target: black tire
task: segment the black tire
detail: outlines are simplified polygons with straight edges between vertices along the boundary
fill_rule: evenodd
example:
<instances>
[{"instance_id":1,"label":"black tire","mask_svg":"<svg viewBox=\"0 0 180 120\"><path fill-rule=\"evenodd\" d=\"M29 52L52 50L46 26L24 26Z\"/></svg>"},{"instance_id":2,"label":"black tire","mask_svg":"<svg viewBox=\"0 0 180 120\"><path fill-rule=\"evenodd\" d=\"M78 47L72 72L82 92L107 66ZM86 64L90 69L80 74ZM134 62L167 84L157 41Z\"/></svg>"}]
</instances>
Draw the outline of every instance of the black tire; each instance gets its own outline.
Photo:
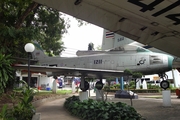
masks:
<instances>
[{"instance_id":1,"label":"black tire","mask_svg":"<svg viewBox=\"0 0 180 120\"><path fill-rule=\"evenodd\" d=\"M81 85L80 83L80 89L84 92L88 90L89 88L89 83L86 81L84 81L84 88L82 90Z\"/></svg>"},{"instance_id":2,"label":"black tire","mask_svg":"<svg viewBox=\"0 0 180 120\"><path fill-rule=\"evenodd\" d=\"M169 89L169 82L164 80L160 83L161 88L165 89L165 91L168 87Z\"/></svg>"},{"instance_id":3,"label":"black tire","mask_svg":"<svg viewBox=\"0 0 180 120\"><path fill-rule=\"evenodd\" d=\"M100 81L98 81L97 83L96 81L95 87L96 89L101 90L102 89L104 84Z\"/></svg>"}]
</instances>

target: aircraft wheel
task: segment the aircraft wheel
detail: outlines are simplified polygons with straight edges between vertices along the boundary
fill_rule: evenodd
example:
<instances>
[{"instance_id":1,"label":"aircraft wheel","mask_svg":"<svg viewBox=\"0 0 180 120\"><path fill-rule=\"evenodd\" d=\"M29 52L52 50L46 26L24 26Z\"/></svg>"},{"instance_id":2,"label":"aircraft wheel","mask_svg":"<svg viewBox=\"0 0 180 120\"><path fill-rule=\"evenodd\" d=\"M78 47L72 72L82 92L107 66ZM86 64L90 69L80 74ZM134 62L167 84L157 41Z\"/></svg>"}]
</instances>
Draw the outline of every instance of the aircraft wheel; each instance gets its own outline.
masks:
<instances>
[{"instance_id":1,"label":"aircraft wheel","mask_svg":"<svg viewBox=\"0 0 180 120\"><path fill-rule=\"evenodd\" d=\"M95 87L96 89L101 90L103 87L103 83L101 81L97 81L99 82L96 82Z\"/></svg>"},{"instance_id":2,"label":"aircraft wheel","mask_svg":"<svg viewBox=\"0 0 180 120\"><path fill-rule=\"evenodd\" d=\"M169 89L169 82L164 80L160 83L161 88L165 89L165 91L168 87Z\"/></svg>"},{"instance_id":3,"label":"aircraft wheel","mask_svg":"<svg viewBox=\"0 0 180 120\"><path fill-rule=\"evenodd\" d=\"M81 87L81 83L80 85L80 89L84 92L88 90L89 88L89 83L86 81L84 81L84 88Z\"/></svg>"}]
</instances>

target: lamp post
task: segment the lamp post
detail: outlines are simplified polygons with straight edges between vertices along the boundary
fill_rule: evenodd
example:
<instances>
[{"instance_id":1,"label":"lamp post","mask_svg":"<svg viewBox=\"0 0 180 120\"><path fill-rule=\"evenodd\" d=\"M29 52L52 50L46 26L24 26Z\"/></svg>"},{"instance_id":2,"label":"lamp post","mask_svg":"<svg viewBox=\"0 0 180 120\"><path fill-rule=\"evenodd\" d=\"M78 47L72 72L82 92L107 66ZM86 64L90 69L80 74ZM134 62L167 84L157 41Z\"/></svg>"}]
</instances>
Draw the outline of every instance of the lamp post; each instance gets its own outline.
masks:
<instances>
[{"instance_id":1,"label":"lamp post","mask_svg":"<svg viewBox=\"0 0 180 120\"><path fill-rule=\"evenodd\" d=\"M30 87L30 54L33 52L35 48L33 44L31 43L27 43L24 47L25 50L28 54L28 87Z\"/></svg>"}]
</instances>

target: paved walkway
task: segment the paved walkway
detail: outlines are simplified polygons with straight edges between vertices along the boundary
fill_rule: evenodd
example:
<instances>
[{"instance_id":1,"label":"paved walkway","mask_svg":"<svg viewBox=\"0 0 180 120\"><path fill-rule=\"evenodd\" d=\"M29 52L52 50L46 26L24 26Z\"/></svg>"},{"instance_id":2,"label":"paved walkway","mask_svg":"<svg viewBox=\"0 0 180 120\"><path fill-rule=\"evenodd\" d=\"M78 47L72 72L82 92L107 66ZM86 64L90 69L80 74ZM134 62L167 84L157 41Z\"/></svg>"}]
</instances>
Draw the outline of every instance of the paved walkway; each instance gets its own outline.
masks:
<instances>
[{"instance_id":1,"label":"paved walkway","mask_svg":"<svg viewBox=\"0 0 180 120\"><path fill-rule=\"evenodd\" d=\"M139 113L145 118L147 119L145 120L180 120L180 99L174 98L174 96L172 97L171 102L171 107L165 107L164 108L162 99L148 98L142 98L145 96L140 96L143 97L135 100L133 100L133 106L137 111ZM131 104L130 100L121 99L121 100L113 98L115 99L112 100L110 100L114 102L119 101L126 103L130 105L131 105Z\"/></svg>"},{"instance_id":2,"label":"paved walkway","mask_svg":"<svg viewBox=\"0 0 180 120\"><path fill-rule=\"evenodd\" d=\"M180 99L177 99L176 96L172 96L171 102L172 106L170 107L163 107L162 100L163 99L145 98L145 96L139 95L139 99L133 99L133 106L137 111L139 113L147 119L145 120L180 120ZM47 103L37 108L37 112L40 113L41 113L41 120L80 120L80 119L74 116L73 116L67 111L63 107L63 103L64 105L65 98L61 98L59 99L53 100L50 102L45 102ZM129 99L119 99L112 97L114 96L109 96L108 99L108 101L115 102L124 102L130 105L131 105L131 103Z\"/></svg>"},{"instance_id":3,"label":"paved walkway","mask_svg":"<svg viewBox=\"0 0 180 120\"><path fill-rule=\"evenodd\" d=\"M64 105L65 98L60 98L55 100L54 100L50 102L46 102L45 104L41 106L36 109L37 111L37 113L41 113L41 120L80 120L74 116L72 116L68 111L67 112L65 108L63 108L63 103Z\"/></svg>"}]
</instances>

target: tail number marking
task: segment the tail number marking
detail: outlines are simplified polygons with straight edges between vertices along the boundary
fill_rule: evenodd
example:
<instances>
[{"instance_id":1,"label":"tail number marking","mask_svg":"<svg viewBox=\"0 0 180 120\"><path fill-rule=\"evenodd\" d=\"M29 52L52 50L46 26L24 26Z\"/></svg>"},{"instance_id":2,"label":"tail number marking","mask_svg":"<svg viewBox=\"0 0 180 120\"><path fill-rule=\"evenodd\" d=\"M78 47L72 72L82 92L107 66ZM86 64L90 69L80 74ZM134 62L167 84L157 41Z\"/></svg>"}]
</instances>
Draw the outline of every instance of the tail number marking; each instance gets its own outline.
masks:
<instances>
[{"instance_id":1,"label":"tail number marking","mask_svg":"<svg viewBox=\"0 0 180 120\"><path fill-rule=\"evenodd\" d=\"M94 64L102 64L102 60L94 60Z\"/></svg>"}]
</instances>

